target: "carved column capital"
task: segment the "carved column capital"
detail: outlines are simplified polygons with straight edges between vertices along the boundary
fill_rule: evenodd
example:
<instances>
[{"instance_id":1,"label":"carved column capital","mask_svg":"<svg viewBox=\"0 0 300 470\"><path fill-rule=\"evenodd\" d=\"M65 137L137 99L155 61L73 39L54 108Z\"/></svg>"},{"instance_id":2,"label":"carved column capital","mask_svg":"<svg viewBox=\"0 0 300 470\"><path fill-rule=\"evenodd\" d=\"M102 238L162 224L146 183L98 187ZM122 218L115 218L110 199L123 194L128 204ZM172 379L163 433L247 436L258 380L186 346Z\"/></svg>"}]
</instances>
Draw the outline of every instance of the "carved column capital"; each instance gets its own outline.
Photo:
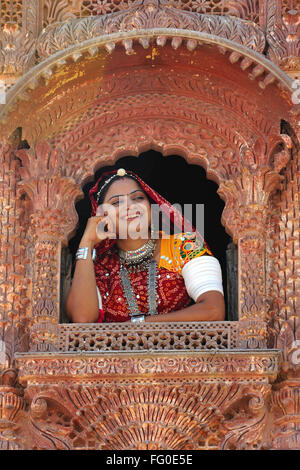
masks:
<instances>
[{"instance_id":1,"label":"carved column capital","mask_svg":"<svg viewBox=\"0 0 300 470\"><path fill-rule=\"evenodd\" d=\"M224 224L232 235L234 243L238 243L238 239L255 235L259 238L264 239L267 227L267 223L269 216L269 197L278 189L280 189L283 176L280 175L280 171L285 167L290 158L292 145L290 137L286 135L282 134L277 136L271 135L266 143L261 139L257 140L253 148L242 146L240 154L240 169L235 175L231 175L227 180L222 180L217 193L226 200L226 206L222 218Z\"/></svg>"},{"instance_id":2,"label":"carved column capital","mask_svg":"<svg viewBox=\"0 0 300 470\"><path fill-rule=\"evenodd\" d=\"M22 181L20 185L25 192L32 197L33 207L33 211L31 215L31 224L34 236L36 240L46 240L59 241L66 245L69 237L74 230L78 220L78 216L74 204L76 200L82 193L80 188L73 178L58 176L50 177L36 177L26 181Z\"/></svg>"},{"instance_id":3,"label":"carved column capital","mask_svg":"<svg viewBox=\"0 0 300 470\"><path fill-rule=\"evenodd\" d=\"M52 240L66 242L68 237L75 227L78 219L77 213L74 206L75 201L82 195L82 190L73 178L65 176L63 161L61 150L57 149L52 149L47 142L37 142L32 150L21 150L17 152L17 156L21 159L23 166L21 170L22 181L19 184L20 189L27 193L32 202L33 210L31 215L31 219L34 235L38 240Z\"/></svg>"}]
</instances>

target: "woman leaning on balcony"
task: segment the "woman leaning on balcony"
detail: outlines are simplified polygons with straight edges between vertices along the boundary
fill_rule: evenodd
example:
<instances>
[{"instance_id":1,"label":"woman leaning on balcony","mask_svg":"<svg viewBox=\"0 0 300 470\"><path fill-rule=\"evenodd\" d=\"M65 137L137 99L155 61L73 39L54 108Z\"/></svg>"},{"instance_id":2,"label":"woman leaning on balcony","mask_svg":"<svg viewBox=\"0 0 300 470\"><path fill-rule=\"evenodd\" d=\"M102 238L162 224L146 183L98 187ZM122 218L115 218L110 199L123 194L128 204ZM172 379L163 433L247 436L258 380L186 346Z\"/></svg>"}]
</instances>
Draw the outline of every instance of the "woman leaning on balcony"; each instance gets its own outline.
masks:
<instances>
[{"instance_id":1,"label":"woman leaning on balcony","mask_svg":"<svg viewBox=\"0 0 300 470\"><path fill-rule=\"evenodd\" d=\"M94 211L89 219L76 256L76 265L72 285L67 298L66 308L68 315L73 322L157 322L210 321L224 320L225 312L221 270L219 262L212 254L205 241L193 228L188 232L181 231L187 224L181 213L133 173L120 169L103 175L89 193ZM180 232L171 235L161 231L155 231L151 225L151 204L158 205L165 219L169 219Z\"/></svg>"}]
</instances>

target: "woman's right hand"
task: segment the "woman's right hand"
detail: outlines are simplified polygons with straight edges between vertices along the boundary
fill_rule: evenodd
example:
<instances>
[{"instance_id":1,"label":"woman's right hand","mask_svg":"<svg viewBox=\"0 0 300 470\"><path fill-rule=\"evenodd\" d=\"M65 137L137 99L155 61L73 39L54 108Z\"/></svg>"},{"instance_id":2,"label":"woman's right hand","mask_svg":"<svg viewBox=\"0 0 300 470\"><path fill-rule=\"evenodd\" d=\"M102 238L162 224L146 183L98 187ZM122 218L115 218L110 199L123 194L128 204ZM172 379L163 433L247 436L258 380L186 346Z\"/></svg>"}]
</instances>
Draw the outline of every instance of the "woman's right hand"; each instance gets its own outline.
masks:
<instances>
[{"instance_id":1,"label":"woman's right hand","mask_svg":"<svg viewBox=\"0 0 300 470\"><path fill-rule=\"evenodd\" d=\"M94 249L94 246L107 238L116 238L116 235L113 223L109 215L107 209L105 212L101 206L99 206L95 216L89 218L87 223L86 228L80 243L81 246L89 246Z\"/></svg>"}]
</instances>

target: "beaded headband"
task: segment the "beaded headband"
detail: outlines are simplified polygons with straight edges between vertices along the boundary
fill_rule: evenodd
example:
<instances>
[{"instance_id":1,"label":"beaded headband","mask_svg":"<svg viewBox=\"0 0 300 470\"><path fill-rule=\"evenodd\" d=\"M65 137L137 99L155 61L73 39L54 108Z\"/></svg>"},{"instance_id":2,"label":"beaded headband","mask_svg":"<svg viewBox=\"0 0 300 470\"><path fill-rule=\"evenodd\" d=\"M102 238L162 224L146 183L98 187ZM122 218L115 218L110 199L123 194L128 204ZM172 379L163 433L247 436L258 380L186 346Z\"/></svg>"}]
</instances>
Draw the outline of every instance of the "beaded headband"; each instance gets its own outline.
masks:
<instances>
[{"instance_id":1,"label":"beaded headband","mask_svg":"<svg viewBox=\"0 0 300 470\"><path fill-rule=\"evenodd\" d=\"M101 194L106 186L114 179L119 176L120 177L126 176L127 174L125 169L121 168L122 169L117 170L117 172L110 177L103 185L97 193L96 198L97 203L99 203L99 199Z\"/></svg>"}]
</instances>

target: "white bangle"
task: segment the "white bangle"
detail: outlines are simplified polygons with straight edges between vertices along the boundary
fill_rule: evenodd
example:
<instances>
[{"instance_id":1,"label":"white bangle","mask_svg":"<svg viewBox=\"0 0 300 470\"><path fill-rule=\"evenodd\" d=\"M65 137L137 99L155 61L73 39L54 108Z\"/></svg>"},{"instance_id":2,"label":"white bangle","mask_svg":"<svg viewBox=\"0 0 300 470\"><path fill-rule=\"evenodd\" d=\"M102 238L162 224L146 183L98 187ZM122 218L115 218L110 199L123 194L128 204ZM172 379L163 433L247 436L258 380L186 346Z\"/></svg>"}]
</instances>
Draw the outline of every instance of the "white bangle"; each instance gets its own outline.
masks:
<instances>
[{"instance_id":1,"label":"white bangle","mask_svg":"<svg viewBox=\"0 0 300 470\"><path fill-rule=\"evenodd\" d=\"M85 260L87 259L89 251L89 248L87 247L81 247L83 248L79 248L76 253L76 260L82 259ZM92 254L92 261L94 261L96 257L96 251L97 250L93 249Z\"/></svg>"},{"instance_id":2,"label":"white bangle","mask_svg":"<svg viewBox=\"0 0 300 470\"><path fill-rule=\"evenodd\" d=\"M186 289L189 295L195 302L204 292L216 290L224 294L222 282L222 273L220 264L216 257L208 256L201 256L189 261L182 269L182 273L185 283Z\"/></svg>"}]
</instances>

